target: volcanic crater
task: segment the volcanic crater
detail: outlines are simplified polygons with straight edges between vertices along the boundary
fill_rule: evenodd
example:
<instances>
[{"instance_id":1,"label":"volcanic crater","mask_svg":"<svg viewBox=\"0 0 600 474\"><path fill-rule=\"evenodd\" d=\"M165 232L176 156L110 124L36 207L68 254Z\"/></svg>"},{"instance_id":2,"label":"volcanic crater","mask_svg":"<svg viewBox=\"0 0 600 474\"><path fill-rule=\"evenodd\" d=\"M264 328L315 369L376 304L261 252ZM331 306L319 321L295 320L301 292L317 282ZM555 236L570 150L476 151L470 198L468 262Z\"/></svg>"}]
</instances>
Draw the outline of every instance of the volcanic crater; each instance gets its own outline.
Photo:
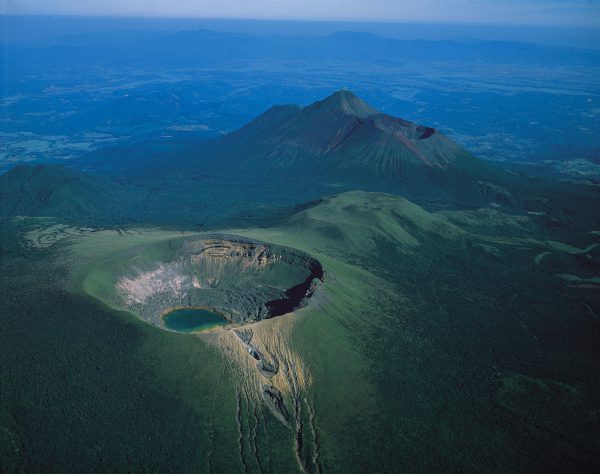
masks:
<instances>
[{"instance_id":1,"label":"volcanic crater","mask_svg":"<svg viewBox=\"0 0 600 474\"><path fill-rule=\"evenodd\" d=\"M283 315L304 306L316 287L318 281L323 281L323 270L320 262L303 252L286 247L235 236L211 235L181 238L131 249L119 259L119 267L114 297L118 306L135 314L143 320L167 330L164 323L164 316L174 310L190 308L205 309L219 314L230 323L244 324Z\"/></svg>"}]
</instances>

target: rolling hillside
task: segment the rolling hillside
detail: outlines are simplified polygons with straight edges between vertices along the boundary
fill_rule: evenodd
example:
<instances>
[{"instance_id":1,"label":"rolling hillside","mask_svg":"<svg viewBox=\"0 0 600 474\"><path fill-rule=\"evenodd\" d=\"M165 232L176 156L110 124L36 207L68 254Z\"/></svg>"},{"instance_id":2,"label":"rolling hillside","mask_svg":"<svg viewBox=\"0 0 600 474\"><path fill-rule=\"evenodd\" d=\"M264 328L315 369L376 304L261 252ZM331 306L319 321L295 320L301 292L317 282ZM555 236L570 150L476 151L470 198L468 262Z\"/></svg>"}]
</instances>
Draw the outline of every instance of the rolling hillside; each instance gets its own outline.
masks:
<instances>
[{"instance_id":1,"label":"rolling hillside","mask_svg":"<svg viewBox=\"0 0 600 474\"><path fill-rule=\"evenodd\" d=\"M85 173L59 165L39 165L31 166L23 165L15 167L5 174L0 176L0 210L2 218L21 215L40 217L56 217L68 220L88 220L105 219L115 223L120 223L125 215L132 217L132 209L139 205L135 194L110 179Z\"/></svg>"}]
</instances>

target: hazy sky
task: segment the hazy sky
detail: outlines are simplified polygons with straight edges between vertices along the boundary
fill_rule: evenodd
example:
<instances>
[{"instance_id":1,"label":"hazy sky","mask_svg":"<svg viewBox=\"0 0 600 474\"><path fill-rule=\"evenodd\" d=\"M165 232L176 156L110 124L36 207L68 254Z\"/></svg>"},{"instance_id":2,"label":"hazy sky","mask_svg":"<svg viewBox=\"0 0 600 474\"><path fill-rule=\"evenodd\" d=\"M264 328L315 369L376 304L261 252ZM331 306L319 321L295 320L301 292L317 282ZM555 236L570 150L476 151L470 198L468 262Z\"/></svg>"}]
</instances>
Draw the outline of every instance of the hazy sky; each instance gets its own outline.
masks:
<instances>
[{"instance_id":1,"label":"hazy sky","mask_svg":"<svg viewBox=\"0 0 600 474\"><path fill-rule=\"evenodd\" d=\"M7 7L8 13L24 13L104 15L199 17L228 18L302 19L385 21L408 21L541 24L556 25L600 25L600 0L1 0Z\"/></svg>"}]
</instances>

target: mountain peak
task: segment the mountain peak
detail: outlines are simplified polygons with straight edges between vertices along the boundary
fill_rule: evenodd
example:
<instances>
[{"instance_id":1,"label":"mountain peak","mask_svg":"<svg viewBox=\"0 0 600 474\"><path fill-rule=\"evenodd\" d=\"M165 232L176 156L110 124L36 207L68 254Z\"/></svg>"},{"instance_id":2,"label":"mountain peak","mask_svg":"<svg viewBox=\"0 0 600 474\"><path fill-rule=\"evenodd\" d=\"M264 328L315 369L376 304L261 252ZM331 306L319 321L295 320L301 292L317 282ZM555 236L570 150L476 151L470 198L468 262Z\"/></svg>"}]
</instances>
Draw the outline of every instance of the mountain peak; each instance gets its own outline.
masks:
<instances>
[{"instance_id":1,"label":"mountain peak","mask_svg":"<svg viewBox=\"0 0 600 474\"><path fill-rule=\"evenodd\" d=\"M350 115L359 118L366 118L372 115L380 113L376 109L365 102L350 91L343 89L335 92L323 100L315 103L312 107L330 109L335 109L343 111L346 115Z\"/></svg>"},{"instance_id":2,"label":"mountain peak","mask_svg":"<svg viewBox=\"0 0 600 474\"><path fill-rule=\"evenodd\" d=\"M481 175L479 162L459 145L435 129L381 113L348 90L340 90L322 100L301 108L289 106L282 109L273 109L239 130L221 138L214 153L222 161L227 155L233 160L250 165L253 170L260 166L271 168L298 166L321 170L324 176L329 172L333 176L346 176L349 180L357 178L363 182L368 179L402 182L403 191L408 191L410 185L416 190L422 186L434 184L441 189L434 181L438 179L446 181L446 176L453 173L459 176Z\"/></svg>"}]
</instances>

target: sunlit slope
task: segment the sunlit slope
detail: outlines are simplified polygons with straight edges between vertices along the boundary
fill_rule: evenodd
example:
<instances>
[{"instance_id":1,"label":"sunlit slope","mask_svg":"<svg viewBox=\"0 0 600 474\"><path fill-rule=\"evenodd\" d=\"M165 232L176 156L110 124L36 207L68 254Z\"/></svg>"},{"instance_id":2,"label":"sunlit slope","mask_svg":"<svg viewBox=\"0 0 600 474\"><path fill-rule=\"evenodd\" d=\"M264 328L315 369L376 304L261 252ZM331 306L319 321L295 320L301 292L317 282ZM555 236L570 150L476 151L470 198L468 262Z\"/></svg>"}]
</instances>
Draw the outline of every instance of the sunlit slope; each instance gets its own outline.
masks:
<instances>
[{"instance_id":1,"label":"sunlit slope","mask_svg":"<svg viewBox=\"0 0 600 474\"><path fill-rule=\"evenodd\" d=\"M228 229L231 233L284 244L307 252L323 260L325 274L323 285L318 288L307 306L296 313L249 325L243 330L253 332L252 343L266 356L278 361L281 375L267 381L258 373L253 359L229 330L196 341L201 346L205 343L221 347L231 368L225 374L234 386L237 403L218 404L214 419L237 420L239 427L239 446L237 437L228 443L240 470L267 469L270 456L273 470L287 459L306 472L335 471L340 465L360 473L371 464L379 452L376 443L378 426L372 426L371 441L358 441L352 431L344 428L350 421L367 426L379 417L377 389L368 375L371 369L365 357L365 348L356 338L366 341L374 329L385 326L392 308L400 308L406 300L395 291L394 284L380 273L381 261L380 249L387 248L392 259L396 253L412 255L426 242L433 239L452 240L463 238L464 234L444 218L429 213L407 200L390 195L360 192L351 192L325 199L288 220L285 226L273 229ZM150 259L157 262L169 260L174 234L165 233L160 245L137 245L144 236L136 233L114 236L116 254L111 251L106 231L83 238L73 249L82 261L76 264L93 267L81 289L98 296L113 279L107 278L98 286L107 265L120 265L127 259L141 267ZM261 386L270 383L284 395L289 427L277 436L270 408L262 399ZM286 449L273 454L270 439L275 435ZM131 240L131 247L125 248L117 242ZM203 390L192 381L194 391ZM398 463L393 459L387 463L388 467ZM106 249L94 255L94 249ZM205 362L193 359L189 364Z\"/></svg>"},{"instance_id":2,"label":"sunlit slope","mask_svg":"<svg viewBox=\"0 0 600 474\"><path fill-rule=\"evenodd\" d=\"M595 358L594 311L599 299L590 285L573 287L551 271L542 271L533 259L550 244L538 239L532 218L469 213L463 218L428 212L403 198L376 193L352 192L327 198L291 218L286 226L278 229L247 231L249 235L308 251L324 264L326 289L294 327L292 343L313 376L312 390L321 442L321 463L329 469L348 462L358 471L368 470L375 462L380 472L433 472L448 469L465 472L529 472L533 470L559 471L575 466L585 470L598 465L597 418L590 409L597 403L599 366ZM500 232L509 225L512 237Z\"/></svg>"},{"instance_id":3,"label":"sunlit slope","mask_svg":"<svg viewBox=\"0 0 600 474\"><path fill-rule=\"evenodd\" d=\"M112 280L106 266L140 263L170 259L174 239L198 234L161 230L96 230L72 228L67 237L59 226L48 226L47 233L60 232L63 237L53 238L37 225L29 232L23 228L3 242L1 294L6 294L0 338L8 358L3 370L2 434L4 466L24 465L35 471L52 465L53 470L108 470L165 471L177 466L181 472L416 472L594 472L599 463L598 418L600 367L597 356L597 292L590 283L575 285L559 276L552 252L595 256L597 234L585 235L578 247L538 237L532 218L480 213L432 213L400 197L380 193L348 192L313 203L273 228L227 228L222 232L298 249L322 263L325 277L304 308L289 314L244 326L244 336L278 372L269 379L241 337L228 330L201 336L169 333L144 322L130 312L116 310L99 301ZM560 273L588 276L566 260L560 260Z\"/></svg>"},{"instance_id":4,"label":"sunlit slope","mask_svg":"<svg viewBox=\"0 0 600 474\"><path fill-rule=\"evenodd\" d=\"M445 217L430 213L406 199L388 194L353 191L320 200L317 205L295 215L288 220L284 228L289 231L303 236L320 245L355 254L366 255L375 250L380 240L387 240L395 243L407 252L414 252L423 240L442 237L453 238L465 234L460 228L450 223Z\"/></svg>"}]
</instances>

